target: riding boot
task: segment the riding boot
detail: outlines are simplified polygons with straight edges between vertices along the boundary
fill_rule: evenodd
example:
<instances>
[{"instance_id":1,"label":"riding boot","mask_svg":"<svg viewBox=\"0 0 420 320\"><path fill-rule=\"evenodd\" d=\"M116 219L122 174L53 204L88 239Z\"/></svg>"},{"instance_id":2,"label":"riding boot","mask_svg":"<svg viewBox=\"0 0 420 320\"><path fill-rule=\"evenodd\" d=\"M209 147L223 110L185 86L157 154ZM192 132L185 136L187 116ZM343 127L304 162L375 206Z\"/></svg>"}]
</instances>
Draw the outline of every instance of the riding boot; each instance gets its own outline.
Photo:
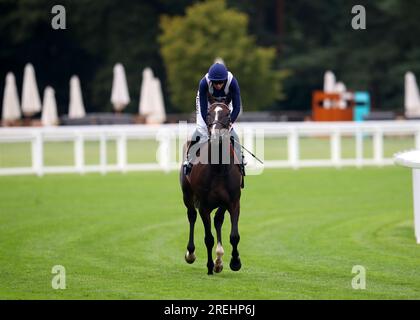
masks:
<instances>
[{"instance_id":1,"label":"riding boot","mask_svg":"<svg viewBox=\"0 0 420 320\"><path fill-rule=\"evenodd\" d=\"M194 157L195 155L190 154L191 147L200 141L200 136L193 134L193 137L189 145L188 146L186 154L186 159L183 164L183 171L184 175L189 175L189 174L191 171L192 170Z\"/></svg>"},{"instance_id":2,"label":"riding boot","mask_svg":"<svg viewBox=\"0 0 420 320\"><path fill-rule=\"evenodd\" d=\"M241 154L241 158L242 160L240 164L241 172L244 177L246 175L245 171L246 161L245 163L245 158L242 152Z\"/></svg>"},{"instance_id":3,"label":"riding boot","mask_svg":"<svg viewBox=\"0 0 420 320\"><path fill-rule=\"evenodd\" d=\"M190 150L191 148L197 141L192 140L188 146L188 148L186 154L186 158L183 164L183 171L184 175L189 175L192 169L192 157L190 153Z\"/></svg>"}]
</instances>

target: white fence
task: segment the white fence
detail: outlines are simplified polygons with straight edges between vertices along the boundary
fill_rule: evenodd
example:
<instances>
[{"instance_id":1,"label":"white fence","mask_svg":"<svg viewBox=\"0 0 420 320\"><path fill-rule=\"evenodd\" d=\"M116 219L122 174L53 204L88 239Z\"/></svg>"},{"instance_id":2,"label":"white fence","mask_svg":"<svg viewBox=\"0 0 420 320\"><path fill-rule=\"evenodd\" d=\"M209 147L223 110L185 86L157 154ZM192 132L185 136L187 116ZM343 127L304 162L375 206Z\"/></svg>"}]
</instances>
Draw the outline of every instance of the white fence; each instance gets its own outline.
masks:
<instances>
[{"instance_id":1,"label":"white fence","mask_svg":"<svg viewBox=\"0 0 420 320\"><path fill-rule=\"evenodd\" d=\"M6 143L27 142L31 143L31 167L0 167L0 175L36 174L40 176L50 173L76 173L99 172L104 174L108 172L116 171L120 172L154 170L179 170L180 160L176 158L176 151L180 144L176 141L185 141L187 134L191 134L195 126L183 124L168 124L159 126L141 125L53 127L45 128L22 127L18 128L0 128L0 144ZM384 136L406 135L414 137L414 147L420 149L420 121L382 121L358 123L352 122L316 123L311 122L297 123L239 123L235 125L235 129L242 138L244 146L254 152L259 158L264 159L264 138L287 138L287 158L282 160L264 160L264 168L327 166L338 167L344 166L389 165L393 163L392 158L384 158ZM44 143L49 142L61 142L63 141L72 142L74 146L74 165L68 166L45 166L44 161ZM152 163L127 163L127 141L130 139L158 140L157 160ZM322 137L329 137L330 145L330 153L327 159L300 159L300 141L302 137ZM85 163L85 141L99 141L99 164L89 165ZM355 137L355 157L351 159L342 157L342 137ZM107 142L111 140L116 142L116 164L108 164L107 159ZM372 136L373 158L366 158L363 154L363 144L366 136ZM257 163L249 155L247 159L251 167ZM143 152L156 152L156 150L143 150Z\"/></svg>"}]
</instances>

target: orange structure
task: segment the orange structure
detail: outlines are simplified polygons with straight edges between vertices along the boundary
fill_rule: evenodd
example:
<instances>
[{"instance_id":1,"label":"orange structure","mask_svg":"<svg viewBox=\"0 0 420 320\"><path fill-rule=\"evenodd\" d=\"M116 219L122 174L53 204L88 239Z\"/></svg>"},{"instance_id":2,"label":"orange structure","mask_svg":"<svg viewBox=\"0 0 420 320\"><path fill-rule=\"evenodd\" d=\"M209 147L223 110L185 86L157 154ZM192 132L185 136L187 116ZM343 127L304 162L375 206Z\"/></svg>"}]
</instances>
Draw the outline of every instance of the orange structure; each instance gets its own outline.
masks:
<instances>
[{"instance_id":1,"label":"orange structure","mask_svg":"<svg viewBox=\"0 0 420 320\"><path fill-rule=\"evenodd\" d=\"M346 100L347 104L346 108L343 109L338 107L339 102L341 99L340 94L336 94L326 93L323 91L314 91L312 97L312 121L353 121L353 109L355 105L354 100ZM331 107L326 109L323 105L324 100L331 100Z\"/></svg>"}]
</instances>

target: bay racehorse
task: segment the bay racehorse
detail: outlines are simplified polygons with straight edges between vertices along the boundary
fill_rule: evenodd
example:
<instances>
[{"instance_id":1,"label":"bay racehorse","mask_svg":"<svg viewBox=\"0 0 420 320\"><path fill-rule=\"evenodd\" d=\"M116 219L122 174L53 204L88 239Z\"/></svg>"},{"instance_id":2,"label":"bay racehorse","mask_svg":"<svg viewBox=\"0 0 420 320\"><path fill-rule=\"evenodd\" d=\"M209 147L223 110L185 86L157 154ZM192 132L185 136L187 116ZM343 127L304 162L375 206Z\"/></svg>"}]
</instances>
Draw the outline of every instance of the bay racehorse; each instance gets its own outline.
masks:
<instances>
[{"instance_id":1,"label":"bay racehorse","mask_svg":"<svg viewBox=\"0 0 420 320\"><path fill-rule=\"evenodd\" d=\"M185 260L189 263L195 262L194 228L198 210L204 225L205 235L204 241L207 249L207 266L209 275L221 272L223 268L222 258L224 251L222 244L221 230L224 219L225 212L229 211L231 223L230 242L232 246L232 255L229 267L234 271L240 270L241 264L238 249L240 237L238 230L238 223L240 212L240 204L242 176L238 164L238 159L231 142L229 131L230 125L230 110L226 104L217 102L209 107L207 119L209 140L199 143L198 154L195 154L194 164L189 175L185 175L181 167L180 176L180 181L183 194L183 200L186 207L189 223L189 238ZM211 231L211 212L215 209L214 224L217 237L216 258L213 263L212 252L215 241ZM184 157L186 156L185 147L184 148Z\"/></svg>"}]
</instances>

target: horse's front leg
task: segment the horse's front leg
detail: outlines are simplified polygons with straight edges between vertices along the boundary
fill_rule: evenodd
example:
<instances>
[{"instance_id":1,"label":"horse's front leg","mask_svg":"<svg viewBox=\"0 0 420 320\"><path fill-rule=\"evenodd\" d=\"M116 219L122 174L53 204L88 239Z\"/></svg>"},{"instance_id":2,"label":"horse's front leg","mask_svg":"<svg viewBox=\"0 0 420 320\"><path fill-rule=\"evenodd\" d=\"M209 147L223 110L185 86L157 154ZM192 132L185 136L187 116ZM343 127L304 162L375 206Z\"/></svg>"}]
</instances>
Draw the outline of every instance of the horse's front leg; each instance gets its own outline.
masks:
<instances>
[{"instance_id":1,"label":"horse's front leg","mask_svg":"<svg viewBox=\"0 0 420 320\"><path fill-rule=\"evenodd\" d=\"M214 264L212 258L212 252L214 244L214 238L211 232L211 220L210 216L211 210L207 208L200 208L199 212L204 225L205 233L205 244L207 249L208 261L207 260L208 275L212 275L213 274Z\"/></svg>"},{"instance_id":2,"label":"horse's front leg","mask_svg":"<svg viewBox=\"0 0 420 320\"><path fill-rule=\"evenodd\" d=\"M240 237L238 229L238 225L240 209L240 204L238 199L229 209L229 211L231 219L231 227L230 242L232 246L232 257L230 263L230 268L234 271L239 271L241 267L241 262L239 257L239 253L237 248L240 240Z\"/></svg>"},{"instance_id":3,"label":"horse's front leg","mask_svg":"<svg viewBox=\"0 0 420 320\"><path fill-rule=\"evenodd\" d=\"M214 219L214 223L217 235L216 259L214 262L215 266L214 267L214 272L219 273L223 270L223 264L222 257L224 254L224 250L222 246L221 229L223 224L224 218L224 216L226 209L222 207L221 207L216 211Z\"/></svg>"},{"instance_id":4,"label":"horse's front leg","mask_svg":"<svg viewBox=\"0 0 420 320\"><path fill-rule=\"evenodd\" d=\"M196 257L195 255L194 234L194 228L196 220L197 214L197 213L194 207L189 207L187 213L190 227L189 230L189 239L187 247L187 251L185 255L185 259L187 263L191 264L195 261Z\"/></svg>"}]
</instances>

